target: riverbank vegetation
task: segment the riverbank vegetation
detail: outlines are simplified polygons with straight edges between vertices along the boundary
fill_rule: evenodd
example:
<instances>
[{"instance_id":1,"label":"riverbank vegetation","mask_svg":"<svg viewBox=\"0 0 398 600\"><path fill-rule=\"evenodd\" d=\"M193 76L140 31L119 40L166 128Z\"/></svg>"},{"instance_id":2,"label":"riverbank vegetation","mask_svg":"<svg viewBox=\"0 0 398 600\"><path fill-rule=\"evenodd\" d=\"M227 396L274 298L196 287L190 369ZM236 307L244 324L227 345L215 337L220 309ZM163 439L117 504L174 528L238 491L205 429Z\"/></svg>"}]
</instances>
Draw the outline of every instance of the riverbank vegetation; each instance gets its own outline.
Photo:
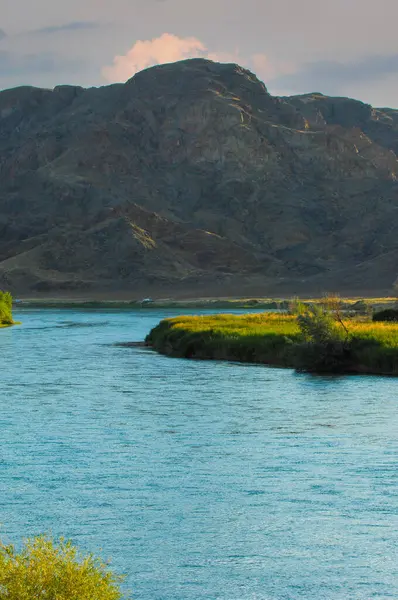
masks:
<instances>
[{"instance_id":1,"label":"riverbank vegetation","mask_svg":"<svg viewBox=\"0 0 398 600\"><path fill-rule=\"evenodd\" d=\"M10 600L56 600L121 600L123 596L120 587L123 578L113 574L102 560L91 555L83 555L69 542L60 539L58 543L49 538L40 537L26 541L19 553L13 546L0 544L0 598Z\"/></svg>"},{"instance_id":2,"label":"riverbank vegetation","mask_svg":"<svg viewBox=\"0 0 398 600\"><path fill-rule=\"evenodd\" d=\"M0 291L0 327L4 327L9 326L14 324L12 313L12 302L13 302L11 294L7 292Z\"/></svg>"},{"instance_id":3,"label":"riverbank vegetation","mask_svg":"<svg viewBox=\"0 0 398 600\"><path fill-rule=\"evenodd\" d=\"M347 316L341 311L340 306L329 302L310 305L295 303L289 314L279 313L267 313L236 315L185 316L164 320L150 332L146 340L147 345L160 352L171 356L202 359L216 359L258 363L294 368L298 370L317 372L385 374L398 376L398 323L372 322L370 317Z\"/></svg>"}]
</instances>

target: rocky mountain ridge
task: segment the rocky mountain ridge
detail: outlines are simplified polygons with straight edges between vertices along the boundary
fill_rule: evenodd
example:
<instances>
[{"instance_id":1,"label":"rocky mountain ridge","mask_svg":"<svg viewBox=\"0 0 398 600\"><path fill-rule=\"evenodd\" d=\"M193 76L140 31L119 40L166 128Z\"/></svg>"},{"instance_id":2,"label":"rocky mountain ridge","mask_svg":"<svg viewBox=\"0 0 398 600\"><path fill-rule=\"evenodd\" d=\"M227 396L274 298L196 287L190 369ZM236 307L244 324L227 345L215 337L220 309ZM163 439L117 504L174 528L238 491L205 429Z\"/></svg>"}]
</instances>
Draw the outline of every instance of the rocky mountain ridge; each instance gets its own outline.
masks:
<instances>
[{"instance_id":1,"label":"rocky mountain ridge","mask_svg":"<svg viewBox=\"0 0 398 600\"><path fill-rule=\"evenodd\" d=\"M355 100L327 97L318 93L282 98L272 97L255 75L237 65L221 65L200 58L143 70L125 84L89 89L64 85L51 90L20 88L0 92L0 285L20 294L84 294L125 292L133 294L244 294L315 293L327 290L355 293L388 293L398 273L398 110L375 108Z\"/></svg>"}]
</instances>

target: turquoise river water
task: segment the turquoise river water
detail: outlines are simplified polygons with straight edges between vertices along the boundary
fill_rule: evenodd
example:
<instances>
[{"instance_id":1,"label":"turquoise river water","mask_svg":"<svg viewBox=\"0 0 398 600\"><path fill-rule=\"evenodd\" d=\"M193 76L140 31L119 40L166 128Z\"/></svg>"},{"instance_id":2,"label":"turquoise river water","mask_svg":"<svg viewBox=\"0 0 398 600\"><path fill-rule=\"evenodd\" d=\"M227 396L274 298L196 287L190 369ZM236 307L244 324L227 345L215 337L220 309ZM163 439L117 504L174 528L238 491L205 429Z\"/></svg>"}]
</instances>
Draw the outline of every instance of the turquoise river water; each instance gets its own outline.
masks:
<instances>
[{"instance_id":1,"label":"turquoise river water","mask_svg":"<svg viewBox=\"0 0 398 600\"><path fill-rule=\"evenodd\" d=\"M127 585L136 600L360 600L398 598L398 380L378 377L315 377L261 366L170 359L143 348L117 347L114 343L140 340L161 319L174 311L123 311L25 310L15 314L23 325L0 331L1 370L0 375L0 538L19 544L23 537L46 532L71 538L80 547L112 558L113 569L127 574Z\"/></svg>"}]
</instances>

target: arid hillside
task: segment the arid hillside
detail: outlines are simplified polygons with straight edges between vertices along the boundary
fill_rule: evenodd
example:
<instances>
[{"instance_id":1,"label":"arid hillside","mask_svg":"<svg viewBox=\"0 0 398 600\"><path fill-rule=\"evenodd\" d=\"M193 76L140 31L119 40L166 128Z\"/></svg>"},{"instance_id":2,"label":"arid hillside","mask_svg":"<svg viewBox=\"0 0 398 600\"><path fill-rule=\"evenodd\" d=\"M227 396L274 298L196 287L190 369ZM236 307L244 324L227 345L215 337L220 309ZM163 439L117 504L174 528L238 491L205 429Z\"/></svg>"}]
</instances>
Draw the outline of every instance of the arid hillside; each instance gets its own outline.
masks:
<instances>
[{"instance_id":1,"label":"arid hillside","mask_svg":"<svg viewBox=\"0 0 398 600\"><path fill-rule=\"evenodd\" d=\"M25 87L0 92L0 286L19 294L82 294L109 293L219 295L318 293L326 290L353 293L388 293L398 273L398 110L378 109L351 99L327 97L317 93L294 97L274 98L254 75L238 66L196 59L145 70L123 85L86 89L66 85L50 90Z\"/></svg>"}]
</instances>

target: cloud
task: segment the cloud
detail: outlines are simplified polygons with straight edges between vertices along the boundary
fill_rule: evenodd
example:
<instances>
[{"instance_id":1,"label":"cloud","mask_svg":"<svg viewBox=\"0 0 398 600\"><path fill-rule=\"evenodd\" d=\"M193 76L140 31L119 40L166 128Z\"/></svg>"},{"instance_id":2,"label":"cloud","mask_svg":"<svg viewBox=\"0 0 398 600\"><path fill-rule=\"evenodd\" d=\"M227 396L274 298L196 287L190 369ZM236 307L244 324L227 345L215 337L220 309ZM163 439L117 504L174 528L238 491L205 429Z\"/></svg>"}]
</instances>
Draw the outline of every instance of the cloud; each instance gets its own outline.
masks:
<instances>
[{"instance_id":1,"label":"cloud","mask_svg":"<svg viewBox=\"0 0 398 600\"><path fill-rule=\"evenodd\" d=\"M277 64L271 62L265 54L258 53L251 56L249 61L252 69L255 73L266 80L267 82L277 77L281 73L290 73L293 67L292 67L291 63L284 61Z\"/></svg>"},{"instance_id":2,"label":"cloud","mask_svg":"<svg viewBox=\"0 0 398 600\"><path fill-rule=\"evenodd\" d=\"M125 81L138 72L148 67L160 64L174 62L185 59L192 58L206 57L208 53L204 44L198 39L193 37L181 38L172 34L164 33L159 37L151 40L137 41L126 55L114 57L113 65L103 69L103 74L106 79L111 82L116 81Z\"/></svg>"},{"instance_id":3,"label":"cloud","mask_svg":"<svg viewBox=\"0 0 398 600\"><path fill-rule=\"evenodd\" d=\"M307 91L315 89L334 94L344 92L348 86L372 81L381 80L390 75L398 74L398 54L381 56L377 55L364 58L354 62L343 63L336 61L321 61L305 63L296 67L295 71L288 74L276 77L272 83L290 90L298 91L303 90Z\"/></svg>"},{"instance_id":4,"label":"cloud","mask_svg":"<svg viewBox=\"0 0 398 600\"><path fill-rule=\"evenodd\" d=\"M253 70L262 78L267 79L276 76L276 70L269 62L265 54L255 54L246 58L240 56L239 51L229 52L211 52L202 41L194 37L182 38L172 34L164 33L160 37L149 40L137 41L125 55L114 57L113 65L103 68L102 73L105 79L110 82L116 82L125 81L138 72L155 65L174 62L191 58L204 58L218 62L236 63Z\"/></svg>"},{"instance_id":5,"label":"cloud","mask_svg":"<svg viewBox=\"0 0 398 600\"><path fill-rule=\"evenodd\" d=\"M4 30L0 28L0 41L6 38L7 36Z\"/></svg>"},{"instance_id":6,"label":"cloud","mask_svg":"<svg viewBox=\"0 0 398 600\"><path fill-rule=\"evenodd\" d=\"M99 23L92 21L76 21L59 25L49 26L34 30L28 33L42 35L50 35L63 32L78 31L83 31L95 29L99 27Z\"/></svg>"}]
</instances>

